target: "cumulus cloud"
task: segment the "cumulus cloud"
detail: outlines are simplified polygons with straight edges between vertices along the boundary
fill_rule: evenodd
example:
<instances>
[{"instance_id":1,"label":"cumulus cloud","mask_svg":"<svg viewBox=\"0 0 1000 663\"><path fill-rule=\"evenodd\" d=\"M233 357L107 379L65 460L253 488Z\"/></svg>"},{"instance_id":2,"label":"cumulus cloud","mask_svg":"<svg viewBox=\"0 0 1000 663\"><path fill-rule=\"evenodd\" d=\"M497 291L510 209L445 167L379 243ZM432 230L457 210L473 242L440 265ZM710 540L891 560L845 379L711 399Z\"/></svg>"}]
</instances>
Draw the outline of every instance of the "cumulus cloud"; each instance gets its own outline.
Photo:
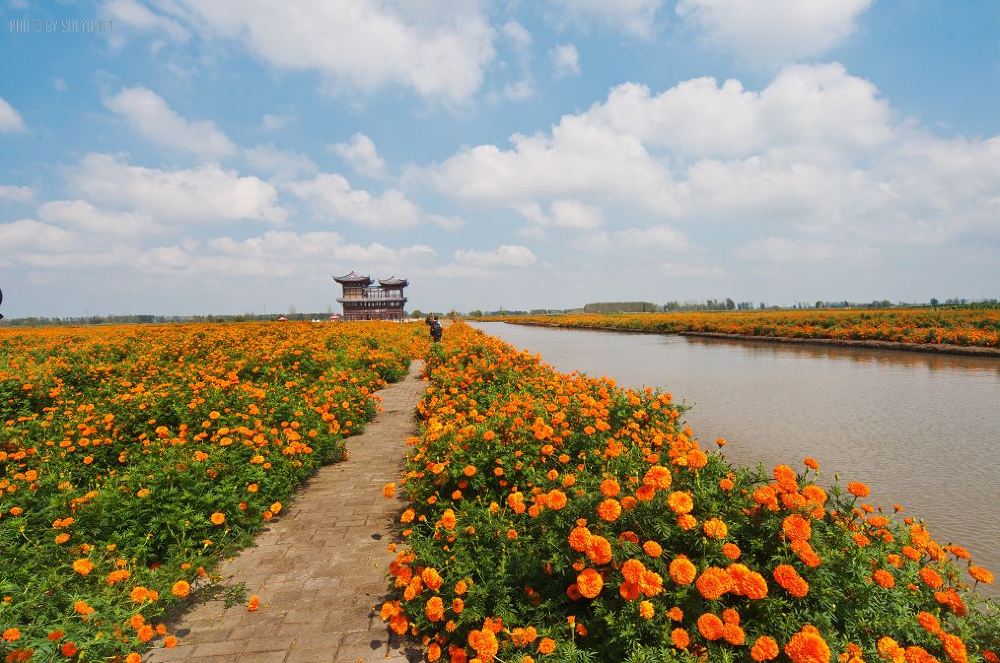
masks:
<instances>
[{"instance_id":1,"label":"cumulus cloud","mask_svg":"<svg viewBox=\"0 0 1000 663\"><path fill-rule=\"evenodd\" d=\"M462 250L456 250L454 254L455 262L460 265L475 267L525 267L536 263L536 257L528 247L517 245L501 245L497 249L490 251Z\"/></svg>"},{"instance_id":2,"label":"cumulus cloud","mask_svg":"<svg viewBox=\"0 0 1000 663\"><path fill-rule=\"evenodd\" d=\"M20 132L26 129L24 122L17 110L4 99L0 96L0 133L7 132Z\"/></svg>"},{"instance_id":3,"label":"cumulus cloud","mask_svg":"<svg viewBox=\"0 0 1000 663\"><path fill-rule=\"evenodd\" d=\"M128 237L138 237L153 232L161 232L165 229L155 222L148 214L101 209L84 200L59 200L45 203L38 209L38 216L44 222L70 230L82 231L90 235L98 235Z\"/></svg>"},{"instance_id":4,"label":"cumulus cloud","mask_svg":"<svg viewBox=\"0 0 1000 663\"><path fill-rule=\"evenodd\" d=\"M558 45L551 50L550 55L554 72L556 78L561 78L581 75L581 70L579 60L579 54L575 46L570 43Z\"/></svg>"},{"instance_id":5,"label":"cumulus cloud","mask_svg":"<svg viewBox=\"0 0 1000 663\"><path fill-rule=\"evenodd\" d=\"M87 155L68 172L68 180L72 188L88 200L145 214L167 224L180 223L214 223L253 220L274 223L285 221L286 213L277 203L278 192L273 185L253 176L242 176L213 164L186 169L166 170L131 165L119 156L93 153Z\"/></svg>"},{"instance_id":6,"label":"cumulus cloud","mask_svg":"<svg viewBox=\"0 0 1000 663\"><path fill-rule=\"evenodd\" d=\"M357 133L352 137L351 141L329 145L328 149L342 158L358 173L367 177L378 178L384 176L386 170L384 161L378 154L376 147L371 139L363 133Z\"/></svg>"},{"instance_id":7,"label":"cumulus cloud","mask_svg":"<svg viewBox=\"0 0 1000 663\"><path fill-rule=\"evenodd\" d=\"M518 78L507 83L503 88L503 96L509 99L517 101L529 98L535 94L535 87L531 68L533 39L527 29L516 21L511 20L506 22L499 30L510 45L517 63Z\"/></svg>"},{"instance_id":8,"label":"cumulus cloud","mask_svg":"<svg viewBox=\"0 0 1000 663\"><path fill-rule=\"evenodd\" d=\"M628 228L612 233L612 239L617 246L640 250L671 251L686 251L691 247L686 235L680 231L665 225L657 225L645 228Z\"/></svg>"},{"instance_id":9,"label":"cumulus cloud","mask_svg":"<svg viewBox=\"0 0 1000 663\"><path fill-rule=\"evenodd\" d=\"M178 151L190 153L205 157L223 157L235 152L235 146L216 124L210 121L189 121L172 110L163 98L145 87L139 86L124 89L116 95L105 99L104 103L107 108L121 117L135 130L152 142Z\"/></svg>"},{"instance_id":10,"label":"cumulus cloud","mask_svg":"<svg viewBox=\"0 0 1000 663\"><path fill-rule=\"evenodd\" d=\"M349 181L339 174L321 173L312 179L293 182L287 185L287 189L304 201L316 216L328 217L374 228L406 227L416 225L421 215L419 207L397 189L390 189L379 195L373 195L367 191L352 188Z\"/></svg>"},{"instance_id":11,"label":"cumulus cloud","mask_svg":"<svg viewBox=\"0 0 1000 663\"><path fill-rule=\"evenodd\" d=\"M368 93L389 86L406 86L425 98L458 105L469 100L482 85L484 70L494 58L493 30L478 3L458 0L429 9L418 3L376 3L365 0L309 0L292 4L271 2L267 0L222 0L208 3L191 0L157 4L157 14L208 40L223 40L239 45L275 69L318 72L326 78L330 89L350 88Z\"/></svg>"},{"instance_id":12,"label":"cumulus cloud","mask_svg":"<svg viewBox=\"0 0 1000 663\"><path fill-rule=\"evenodd\" d=\"M597 228L604 224L604 218L600 209L596 207L587 205L575 200L556 200L550 206L549 213L545 214L537 204L533 203L520 206L519 210L522 215L531 222L541 227L550 226L562 229L585 230Z\"/></svg>"},{"instance_id":13,"label":"cumulus cloud","mask_svg":"<svg viewBox=\"0 0 1000 663\"><path fill-rule=\"evenodd\" d=\"M756 65L772 66L809 56L815 56L835 47L854 32L858 18L871 6L873 0L678 0L675 11L684 23L699 32L708 44L727 51Z\"/></svg>"},{"instance_id":14,"label":"cumulus cloud","mask_svg":"<svg viewBox=\"0 0 1000 663\"><path fill-rule=\"evenodd\" d=\"M55 251L65 250L75 246L74 235L66 230L32 219L21 219L8 223L0 224L0 254L4 254L7 259L17 259L19 253L39 247L44 247L48 250Z\"/></svg>"},{"instance_id":15,"label":"cumulus cloud","mask_svg":"<svg viewBox=\"0 0 1000 663\"><path fill-rule=\"evenodd\" d=\"M287 125L291 121L291 117L288 115L270 114L263 114L261 121L261 127L266 130L271 131L279 130Z\"/></svg>"},{"instance_id":16,"label":"cumulus cloud","mask_svg":"<svg viewBox=\"0 0 1000 663\"><path fill-rule=\"evenodd\" d=\"M611 2L604 0L551 0L549 4L552 8L548 16L556 25L564 27L571 25L584 28L595 26L603 27L608 26L634 36L649 37L654 30L656 15L663 5L663 0L618 0Z\"/></svg>"},{"instance_id":17,"label":"cumulus cloud","mask_svg":"<svg viewBox=\"0 0 1000 663\"><path fill-rule=\"evenodd\" d=\"M0 200L6 200L19 203L29 202L34 198L35 192L32 188L26 186L14 185L0 185Z\"/></svg>"}]
</instances>

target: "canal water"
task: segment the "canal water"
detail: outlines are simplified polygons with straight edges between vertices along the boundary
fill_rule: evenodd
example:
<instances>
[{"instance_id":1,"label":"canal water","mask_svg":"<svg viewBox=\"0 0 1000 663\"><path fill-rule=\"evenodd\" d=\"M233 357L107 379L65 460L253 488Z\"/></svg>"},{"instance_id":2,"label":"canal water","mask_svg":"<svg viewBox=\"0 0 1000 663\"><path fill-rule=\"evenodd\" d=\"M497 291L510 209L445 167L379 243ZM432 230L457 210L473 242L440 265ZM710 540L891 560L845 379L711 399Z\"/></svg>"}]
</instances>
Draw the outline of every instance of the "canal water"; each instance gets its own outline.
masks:
<instances>
[{"instance_id":1,"label":"canal water","mask_svg":"<svg viewBox=\"0 0 1000 663\"><path fill-rule=\"evenodd\" d=\"M726 437L725 456L737 464L768 466L784 463L801 470L804 456L812 456L821 463L822 481L863 481L873 489L868 502L888 508L901 503L905 514L925 519L937 542L962 544L973 552L973 562L1000 574L1000 359L828 346L790 345L757 341L546 328L498 323L474 323L477 328L535 354L560 371L611 377L624 387L655 386L672 393L676 402L691 406L685 418L705 448L713 448L716 437ZM1000 593L996 584L986 590L993 595Z\"/></svg>"}]
</instances>

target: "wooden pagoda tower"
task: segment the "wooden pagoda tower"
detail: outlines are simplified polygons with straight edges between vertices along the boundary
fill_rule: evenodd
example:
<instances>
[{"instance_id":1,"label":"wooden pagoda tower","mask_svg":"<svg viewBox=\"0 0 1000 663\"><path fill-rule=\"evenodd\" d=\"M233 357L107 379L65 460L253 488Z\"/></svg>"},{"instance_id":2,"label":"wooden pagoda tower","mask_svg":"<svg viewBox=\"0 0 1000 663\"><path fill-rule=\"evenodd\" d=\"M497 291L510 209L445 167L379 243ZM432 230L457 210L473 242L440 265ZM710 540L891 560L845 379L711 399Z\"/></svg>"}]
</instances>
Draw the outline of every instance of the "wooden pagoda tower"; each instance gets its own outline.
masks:
<instances>
[{"instance_id":1,"label":"wooden pagoda tower","mask_svg":"<svg viewBox=\"0 0 1000 663\"><path fill-rule=\"evenodd\" d=\"M344 320L403 320L405 316L404 307L407 300L402 290L409 284L406 279L393 277L378 280L378 285L374 285L370 276L361 276L352 271L346 275L332 278L343 287L343 295L336 300L343 305Z\"/></svg>"}]
</instances>

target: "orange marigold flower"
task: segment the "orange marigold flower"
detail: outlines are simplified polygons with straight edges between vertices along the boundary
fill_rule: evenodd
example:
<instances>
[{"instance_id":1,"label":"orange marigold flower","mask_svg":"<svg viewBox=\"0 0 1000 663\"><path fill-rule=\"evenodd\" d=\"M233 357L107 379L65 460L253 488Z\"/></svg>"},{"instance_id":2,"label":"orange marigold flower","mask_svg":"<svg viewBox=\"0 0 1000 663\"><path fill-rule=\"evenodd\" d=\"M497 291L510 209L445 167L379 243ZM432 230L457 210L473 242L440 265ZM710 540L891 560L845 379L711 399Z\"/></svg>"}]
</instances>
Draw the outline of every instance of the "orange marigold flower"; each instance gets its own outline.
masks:
<instances>
[{"instance_id":1,"label":"orange marigold flower","mask_svg":"<svg viewBox=\"0 0 1000 663\"><path fill-rule=\"evenodd\" d=\"M970 566L968 570L971 577L973 577L977 582L981 582L985 584L992 584L994 581L994 576L992 572L982 567L974 566Z\"/></svg>"},{"instance_id":2,"label":"orange marigold flower","mask_svg":"<svg viewBox=\"0 0 1000 663\"><path fill-rule=\"evenodd\" d=\"M645 567L640 560L633 559L629 559L622 565L621 572L628 582L639 583L642 573L646 571Z\"/></svg>"},{"instance_id":3,"label":"orange marigold flower","mask_svg":"<svg viewBox=\"0 0 1000 663\"><path fill-rule=\"evenodd\" d=\"M668 506L677 514L689 514L693 509L694 505L692 496L689 492L681 491L673 491L668 497Z\"/></svg>"},{"instance_id":4,"label":"orange marigold flower","mask_svg":"<svg viewBox=\"0 0 1000 663\"><path fill-rule=\"evenodd\" d=\"M905 650L899 645L897 641L890 637L886 636L879 639L877 643L877 649L882 658L893 663L904 663L905 659Z\"/></svg>"},{"instance_id":5,"label":"orange marigold flower","mask_svg":"<svg viewBox=\"0 0 1000 663\"><path fill-rule=\"evenodd\" d=\"M259 597L257 595L253 595L248 599L247 608L248 612L254 612L259 609L260 601Z\"/></svg>"},{"instance_id":6,"label":"orange marigold flower","mask_svg":"<svg viewBox=\"0 0 1000 663\"><path fill-rule=\"evenodd\" d=\"M601 565L611 562L612 558L612 551L610 542L602 536L591 536L586 546L586 553L589 559L596 564Z\"/></svg>"},{"instance_id":7,"label":"orange marigold flower","mask_svg":"<svg viewBox=\"0 0 1000 663\"><path fill-rule=\"evenodd\" d=\"M128 654L125 660L125 663L141 663L141 657L137 652L132 652Z\"/></svg>"},{"instance_id":8,"label":"orange marigold flower","mask_svg":"<svg viewBox=\"0 0 1000 663\"><path fill-rule=\"evenodd\" d=\"M563 509L567 504L567 495L562 491L558 489L553 489L547 493L547 503L550 508L557 511Z\"/></svg>"},{"instance_id":9,"label":"orange marigold flower","mask_svg":"<svg viewBox=\"0 0 1000 663\"><path fill-rule=\"evenodd\" d=\"M793 567L787 564L781 564L774 569L773 576L780 586L793 596L797 598L802 598L808 593L809 585L798 573Z\"/></svg>"},{"instance_id":10,"label":"orange marigold flower","mask_svg":"<svg viewBox=\"0 0 1000 663\"><path fill-rule=\"evenodd\" d=\"M391 482L384 485L382 492L383 496L389 498L394 497L395 493L396 486L395 482Z\"/></svg>"},{"instance_id":11,"label":"orange marigold flower","mask_svg":"<svg viewBox=\"0 0 1000 663\"><path fill-rule=\"evenodd\" d=\"M15 642L21 638L21 631L17 628L11 627L6 629L5 629L2 635L3 639L8 642Z\"/></svg>"},{"instance_id":12,"label":"orange marigold flower","mask_svg":"<svg viewBox=\"0 0 1000 663\"><path fill-rule=\"evenodd\" d=\"M74 561L72 565L73 570L77 573L84 576L89 575L93 570L94 566L90 560L85 558L82 558Z\"/></svg>"},{"instance_id":13,"label":"orange marigold flower","mask_svg":"<svg viewBox=\"0 0 1000 663\"><path fill-rule=\"evenodd\" d=\"M944 633L940 636L946 654L952 663L967 663L968 659L966 646L960 637L952 634Z\"/></svg>"},{"instance_id":14,"label":"orange marigold flower","mask_svg":"<svg viewBox=\"0 0 1000 663\"><path fill-rule=\"evenodd\" d=\"M543 638L539 644L538 651L541 653L546 655L551 654L556 651L556 643L553 639L549 638Z\"/></svg>"},{"instance_id":15,"label":"orange marigold flower","mask_svg":"<svg viewBox=\"0 0 1000 663\"><path fill-rule=\"evenodd\" d=\"M728 528L724 521L718 518L713 518L706 520L703 524L703 531L708 538L720 539L725 538L728 533Z\"/></svg>"},{"instance_id":16,"label":"orange marigold flower","mask_svg":"<svg viewBox=\"0 0 1000 663\"><path fill-rule=\"evenodd\" d=\"M671 642L676 648L683 649L687 649L690 643L690 637L687 631L682 628L676 628L671 631Z\"/></svg>"},{"instance_id":17,"label":"orange marigold flower","mask_svg":"<svg viewBox=\"0 0 1000 663\"><path fill-rule=\"evenodd\" d=\"M669 566L669 574L671 578L676 584L683 585L689 585L694 581L697 574L697 568L686 556L682 555L672 560Z\"/></svg>"},{"instance_id":18,"label":"orange marigold flower","mask_svg":"<svg viewBox=\"0 0 1000 663\"><path fill-rule=\"evenodd\" d=\"M723 638L723 630L724 624L718 616L710 613L704 613L697 620L697 627L700 634L708 640L713 641Z\"/></svg>"},{"instance_id":19,"label":"orange marigold flower","mask_svg":"<svg viewBox=\"0 0 1000 663\"><path fill-rule=\"evenodd\" d=\"M606 521L613 522L619 518L621 511L621 505L616 499L609 498L602 501L598 506L597 513L600 518Z\"/></svg>"},{"instance_id":20,"label":"orange marigold flower","mask_svg":"<svg viewBox=\"0 0 1000 663\"><path fill-rule=\"evenodd\" d=\"M424 569L421 574L421 578L425 586L434 591L436 591L441 587L443 580L437 570L432 567L429 567Z\"/></svg>"},{"instance_id":21,"label":"orange marigold flower","mask_svg":"<svg viewBox=\"0 0 1000 663\"><path fill-rule=\"evenodd\" d=\"M793 492L797 491L798 487L797 477L795 471L787 465L777 465L773 471L773 476L781 489L788 492Z\"/></svg>"},{"instance_id":22,"label":"orange marigold flower","mask_svg":"<svg viewBox=\"0 0 1000 663\"><path fill-rule=\"evenodd\" d=\"M697 526L697 519L690 514L682 514L677 517L677 523L678 527L687 532Z\"/></svg>"},{"instance_id":23,"label":"orange marigold flower","mask_svg":"<svg viewBox=\"0 0 1000 663\"><path fill-rule=\"evenodd\" d=\"M810 457L806 457L803 462L809 468L815 470L819 470L819 463L814 458Z\"/></svg>"},{"instance_id":24,"label":"orange marigold flower","mask_svg":"<svg viewBox=\"0 0 1000 663\"><path fill-rule=\"evenodd\" d=\"M857 497L866 497L870 495L870 488L865 484L861 482L850 482L847 487L849 492Z\"/></svg>"},{"instance_id":25,"label":"orange marigold flower","mask_svg":"<svg viewBox=\"0 0 1000 663\"><path fill-rule=\"evenodd\" d=\"M779 653L778 643L774 639L769 636L760 636L751 648L751 657L754 661L761 662L776 659Z\"/></svg>"},{"instance_id":26,"label":"orange marigold flower","mask_svg":"<svg viewBox=\"0 0 1000 663\"><path fill-rule=\"evenodd\" d=\"M655 613L654 607L652 603L648 600L644 600L639 603L639 614L641 618L647 620L652 619Z\"/></svg>"},{"instance_id":27,"label":"orange marigold flower","mask_svg":"<svg viewBox=\"0 0 1000 663\"><path fill-rule=\"evenodd\" d=\"M879 569L873 573L872 578L876 584L883 588L890 589L895 586L895 578L891 573L883 569Z\"/></svg>"},{"instance_id":28,"label":"orange marigold flower","mask_svg":"<svg viewBox=\"0 0 1000 663\"><path fill-rule=\"evenodd\" d=\"M616 480L608 478L602 481L600 485L600 491L604 496L609 498L616 497L620 491L620 486Z\"/></svg>"},{"instance_id":29,"label":"orange marigold flower","mask_svg":"<svg viewBox=\"0 0 1000 663\"><path fill-rule=\"evenodd\" d=\"M783 649L793 663L828 663L830 659L830 650L827 644L814 627L806 625L790 639Z\"/></svg>"},{"instance_id":30,"label":"orange marigold flower","mask_svg":"<svg viewBox=\"0 0 1000 663\"><path fill-rule=\"evenodd\" d=\"M733 582L728 573L723 569L716 567L709 567L699 575L695 584L700 594L707 600L716 600L733 588Z\"/></svg>"},{"instance_id":31,"label":"orange marigold flower","mask_svg":"<svg viewBox=\"0 0 1000 663\"><path fill-rule=\"evenodd\" d=\"M923 629L932 634L937 634L941 629L940 621L932 614L925 611L920 611L917 615L917 621Z\"/></svg>"},{"instance_id":32,"label":"orange marigold flower","mask_svg":"<svg viewBox=\"0 0 1000 663\"><path fill-rule=\"evenodd\" d=\"M740 646L745 643L745 632L738 624L728 623L724 623L723 627L722 636L726 642L732 645Z\"/></svg>"},{"instance_id":33,"label":"orange marigold flower","mask_svg":"<svg viewBox=\"0 0 1000 663\"><path fill-rule=\"evenodd\" d=\"M167 649L176 647L178 640L175 635L167 635L164 639L163 643L164 647L169 648Z\"/></svg>"},{"instance_id":34,"label":"orange marigold flower","mask_svg":"<svg viewBox=\"0 0 1000 663\"><path fill-rule=\"evenodd\" d=\"M425 606L425 614L431 622L436 622L442 620L444 616L444 606L441 597L437 596L433 596L427 603Z\"/></svg>"},{"instance_id":35,"label":"orange marigold flower","mask_svg":"<svg viewBox=\"0 0 1000 663\"><path fill-rule=\"evenodd\" d=\"M681 621L683 618L683 612L678 606L674 606L667 612L667 616L673 621Z\"/></svg>"},{"instance_id":36,"label":"orange marigold flower","mask_svg":"<svg viewBox=\"0 0 1000 663\"><path fill-rule=\"evenodd\" d=\"M215 512L210 516L210 520L213 525L219 526L225 523L226 518L224 513L219 512Z\"/></svg>"},{"instance_id":37,"label":"orange marigold flower","mask_svg":"<svg viewBox=\"0 0 1000 663\"><path fill-rule=\"evenodd\" d=\"M918 574L923 582L932 589L940 589L943 585L943 578L935 570L927 566L921 568Z\"/></svg>"},{"instance_id":38,"label":"orange marigold flower","mask_svg":"<svg viewBox=\"0 0 1000 663\"><path fill-rule=\"evenodd\" d=\"M79 600L74 603L74 611L78 614L83 616L87 616L94 613L95 609L90 606L85 601Z\"/></svg>"},{"instance_id":39,"label":"orange marigold flower","mask_svg":"<svg viewBox=\"0 0 1000 663\"><path fill-rule=\"evenodd\" d=\"M568 539L570 546L574 551L580 552L584 552L587 548L588 543L591 536L589 529L585 527L578 526L571 530Z\"/></svg>"},{"instance_id":40,"label":"orange marigold flower","mask_svg":"<svg viewBox=\"0 0 1000 663\"><path fill-rule=\"evenodd\" d=\"M659 557L662 553L662 546L658 543L654 541L650 540L643 543L643 549L646 554L652 557Z\"/></svg>"},{"instance_id":41,"label":"orange marigold flower","mask_svg":"<svg viewBox=\"0 0 1000 663\"><path fill-rule=\"evenodd\" d=\"M782 531L784 535L789 541L808 540L811 536L812 532L810 522L798 514L793 514L784 519L782 525Z\"/></svg>"},{"instance_id":42,"label":"orange marigold flower","mask_svg":"<svg viewBox=\"0 0 1000 663\"><path fill-rule=\"evenodd\" d=\"M171 592L173 595L179 598L183 598L188 596L190 592L190 584L184 580L179 580L172 585Z\"/></svg>"},{"instance_id":43,"label":"orange marigold flower","mask_svg":"<svg viewBox=\"0 0 1000 663\"><path fill-rule=\"evenodd\" d=\"M622 598L628 601L636 600L640 596L641 591L639 583L635 582L625 581L619 587L619 593Z\"/></svg>"},{"instance_id":44,"label":"orange marigold flower","mask_svg":"<svg viewBox=\"0 0 1000 663\"><path fill-rule=\"evenodd\" d=\"M652 597L660 594L663 590L663 584L662 577L657 573L652 571L646 570L641 575L638 583L640 590L644 595Z\"/></svg>"},{"instance_id":45,"label":"orange marigold flower","mask_svg":"<svg viewBox=\"0 0 1000 663\"><path fill-rule=\"evenodd\" d=\"M734 560L738 559L741 555L741 550L738 545L731 542L728 542L722 546L722 551L724 555L730 560Z\"/></svg>"},{"instance_id":46,"label":"orange marigold flower","mask_svg":"<svg viewBox=\"0 0 1000 663\"><path fill-rule=\"evenodd\" d=\"M648 469L642 480L644 485L649 486L655 489L664 489L669 488L672 482L671 474L668 468L658 465L654 465Z\"/></svg>"},{"instance_id":47,"label":"orange marigold flower","mask_svg":"<svg viewBox=\"0 0 1000 663\"><path fill-rule=\"evenodd\" d=\"M60 648L60 653L64 656L68 658L75 656L78 652L78 648L74 642L70 641L66 641Z\"/></svg>"},{"instance_id":48,"label":"orange marigold flower","mask_svg":"<svg viewBox=\"0 0 1000 663\"><path fill-rule=\"evenodd\" d=\"M142 642L147 642L153 638L155 634L154 630L151 626L147 624L140 627L137 632L136 637Z\"/></svg>"},{"instance_id":49,"label":"orange marigold flower","mask_svg":"<svg viewBox=\"0 0 1000 663\"><path fill-rule=\"evenodd\" d=\"M449 508L444 511L441 518L441 525L447 530L451 530L455 528L457 521L455 511Z\"/></svg>"},{"instance_id":50,"label":"orange marigold flower","mask_svg":"<svg viewBox=\"0 0 1000 663\"><path fill-rule=\"evenodd\" d=\"M603 579L599 572L592 568L588 568L581 572L577 577L577 585L579 593L584 597L591 599L596 598L600 593L603 587Z\"/></svg>"}]
</instances>

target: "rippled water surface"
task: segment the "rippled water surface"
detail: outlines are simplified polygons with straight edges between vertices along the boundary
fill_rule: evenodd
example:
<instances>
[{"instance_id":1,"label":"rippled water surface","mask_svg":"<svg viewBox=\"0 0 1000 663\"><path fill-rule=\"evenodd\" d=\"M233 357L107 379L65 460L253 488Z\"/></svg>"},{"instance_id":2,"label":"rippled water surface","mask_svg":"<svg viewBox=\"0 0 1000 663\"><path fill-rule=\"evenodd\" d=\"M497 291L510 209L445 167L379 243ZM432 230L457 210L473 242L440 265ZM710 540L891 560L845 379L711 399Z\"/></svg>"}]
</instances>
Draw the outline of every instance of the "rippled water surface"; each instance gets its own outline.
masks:
<instances>
[{"instance_id":1,"label":"rippled water surface","mask_svg":"<svg viewBox=\"0 0 1000 663\"><path fill-rule=\"evenodd\" d=\"M808 455L817 459L828 482L838 472L842 481L861 480L872 486L871 502L882 505L903 504L907 514L924 518L939 543L955 542L972 550L974 561L1000 575L1000 359L746 341L531 327L501 323L479 323L473 325L518 347L537 353L558 370L610 376L624 386L657 386L673 393L675 401L692 406L685 419L706 447L721 435L731 443L724 449L728 458L739 464L788 464L801 468L801 459Z\"/></svg>"}]
</instances>

